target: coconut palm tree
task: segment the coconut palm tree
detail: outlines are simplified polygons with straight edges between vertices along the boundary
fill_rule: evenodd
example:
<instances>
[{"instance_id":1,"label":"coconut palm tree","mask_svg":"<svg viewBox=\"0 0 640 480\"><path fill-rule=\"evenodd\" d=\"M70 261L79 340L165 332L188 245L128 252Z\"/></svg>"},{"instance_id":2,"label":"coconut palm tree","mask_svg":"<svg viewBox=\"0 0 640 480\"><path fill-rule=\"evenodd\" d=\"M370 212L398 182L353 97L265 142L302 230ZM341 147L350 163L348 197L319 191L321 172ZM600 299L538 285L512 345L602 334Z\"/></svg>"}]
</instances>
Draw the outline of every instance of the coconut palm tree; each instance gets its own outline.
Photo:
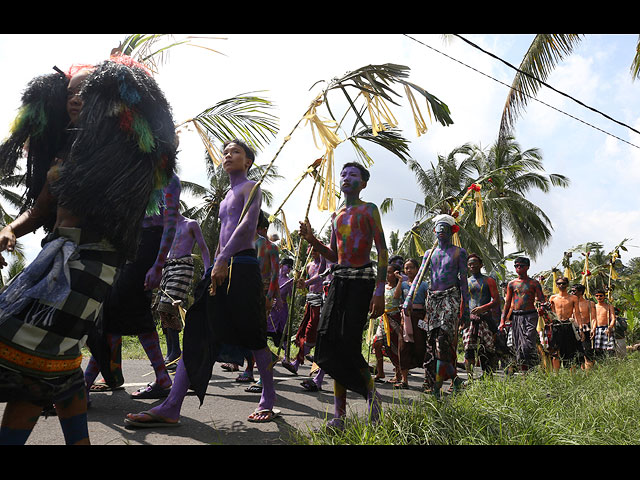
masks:
<instances>
[{"instance_id":1,"label":"coconut palm tree","mask_svg":"<svg viewBox=\"0 0 640 480\"><path fill-rule=\"evenodd\" d=\"M505 234L510 234L513 239L516 249L524 251L534 259L550 241L552 228L551 222L546 213L526 198L528 193L535 189L548 193L552 187L567 187L570 181L567 177L559 174L545 174L541 152L536 148L523 150L513 137L509 136L502 141L498 140L487 151L475 146L472 162L480 177L487 178L483 194L487 223L484 232L495 244L499 252L504 256Z\"/></svg>"}]
</instances>

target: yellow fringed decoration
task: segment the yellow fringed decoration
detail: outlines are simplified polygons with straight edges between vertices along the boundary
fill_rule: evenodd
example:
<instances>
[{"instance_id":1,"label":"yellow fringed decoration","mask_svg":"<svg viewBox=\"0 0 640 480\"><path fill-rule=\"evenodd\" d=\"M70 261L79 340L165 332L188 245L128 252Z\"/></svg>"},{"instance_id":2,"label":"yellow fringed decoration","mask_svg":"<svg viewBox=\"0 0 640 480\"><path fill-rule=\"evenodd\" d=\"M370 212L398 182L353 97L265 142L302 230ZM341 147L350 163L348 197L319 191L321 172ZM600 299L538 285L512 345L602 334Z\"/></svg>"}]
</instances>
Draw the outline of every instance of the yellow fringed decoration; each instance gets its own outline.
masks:
<instances>
[{"instance_id":1,"label":"yellow fringed decoration","mask_svg":"<svg viewBox=\"0 0 640 480\"><path fill-rule=\"evenodd\" d=\"M482 227L487 224L480 190L476 190L474 196L476 207L476 213L475 222L478 227Z\"/></svg>"},{"instance_id":2,"label":"yellow fringed decoration","mask_svg":"<svg viewBox=\"0 0 640 480\"><path fill-rule=\"evenodd\" d=\"M564 271L564 276L570 281L574 280L575 279L575 275L574 275L572 270L568 267L566 267Z\"/></svg>"},{"instance_id":3,"label":"yellow fringed decoration","mask_svg":"<svg viewBox=\"0 0 640 480\"><path fill-rule=\"evenodd\" d=\"M333 149L327 151L323 158L320 168L319 175L323 180L323 184L318 193L318 201L317 203L319 210L324 211L324 210L335 211L336 207L336 201L334 181L334 154Z\"/></svg>"},{"instance_id":4,"label":"yellow fringed decoration","mask_svg":"<svg viewBox=\"0 0 640 480\"><path fill-rule=\"evenodd\" d=\"M424 250L420 244L419 241L418 236L416 232L412 230L412 234L414 242L414 244L419 255L422 256L424 255Z\"/></svg>"},{"instance_id":5,"label":"yellow fringed decoration","mask_svg":"<svg viewBox=\"0 0 640 480\"><path fill-rule=\"evenodd\" d=\"M614 264L617 259L619 253L615 252L612 255L610 267L610 278L616 281L619 277L616 271L613 267Z\"/></svg>"},{"instance_id":6,"label":"yellow fringed decoration","mask_svg":"<svg viewBox=\"0 0 640 480\"><path fill-rule=\"evenodd\" d=\"M286 247L289 251L293 251L293 244L287 224L285 216L284 211L281 210L281 213L283 224L285 231L285 237Z\"/></svg>"},{"instance_id":7,"label":"yellow fringed decoration","mask_svg":"<svg viewBox=\"0 0 640 480\"><path fill-rule=\"evenodd\" d=\"M387 341L387 345L391 345L391 329L388 316L388 311L385 311L383 315L383 324L386 337Z\"/></svg>"},{"instance_id":8,"label":"yellow fringed decoration","mask_svg":"<svg viewBox=\"0 0 640 480\"><path fill-rule=\"evenodd\" d=\"M589 252L587 252L585 256L585 261L584 270L582 274L582 277L581 284L585 286L585 296L589 297L590 295L589 283L588 278L590 273L589 270Z\"/></svg>"},{"instance_id":9,"label":"yellow fringed decoration","mask_svg":"<svg viewBox=\"0 0 640 480\"><path fill-rule=\"evenodd\" d=\"M461 243L460 239L459 234L458 232L455 232L452 237L452 244L458 247L461 247Z\"/></svg>"},{"instance_id":10,"label":"yellow fringed decoration","mask_svg":"<svg viewBox=\"0 0 640 480\"><path fill-rule=\"evenodd\" d=\"M427 133L427 128L426 123L423 118L414 96L411 90L407 84L404 87L413 115L416 128L416 133L418 137L423 134ZM430 120L432 120L431 116L431 112L428 101L427 106Z\"/></svg>"},{"instance_id":11,"label":"yellow fringed decoration","mask_svg":"<svg viewBox=\"0 0 640 480\"><path fill-rule=\"evenodd\" d=\"M557 285L558 275L558 271L554 269L553 272L552 279L553 277L553 285L552 290L553 294L559 294L559 289Z\"/></svg>"},{"instance_id":12,"label":"yellow fringed decoration","mask_svg":"<svg viewBox=\"0 0 640 480\"><path fill-rule=\"evenodd\" d=\"M337 125L332 120L321 120L317 114L316 109L322 102L318 96L303 118L305 119L307 124L310 124L315 145L318 149L332 150L336 148L342 141L330 127L329 125ZM316 136L316 132L319 137L323 147L319 146Z\"/></svg>"},{"instance_id":13,"label":"yellow fringed decoration","mask_svg":"<svg viewBox=\"0 0 640 480\"><path fill-rule=\"evenodd\" d=\"M367 92L362 92L367 103L367 107L371 120L372 135L377 136L378 132L385 130L384 121L392 127L397 126L397 121L389 109L384 101L384 99L376 95L372 99Z\"/></svg>"},{"instance_id":14,"label":"yellow fringed decoration","mask_svg":"<svg viewBox=\"0 0 640 480\"><path fill-rule=\"evenodd\" d=\"M370 317L370 322L368 331L367 336L367 342L369 345L371 344L375 329L375 319L371 318Z\"/></svg>"}]
</instances>

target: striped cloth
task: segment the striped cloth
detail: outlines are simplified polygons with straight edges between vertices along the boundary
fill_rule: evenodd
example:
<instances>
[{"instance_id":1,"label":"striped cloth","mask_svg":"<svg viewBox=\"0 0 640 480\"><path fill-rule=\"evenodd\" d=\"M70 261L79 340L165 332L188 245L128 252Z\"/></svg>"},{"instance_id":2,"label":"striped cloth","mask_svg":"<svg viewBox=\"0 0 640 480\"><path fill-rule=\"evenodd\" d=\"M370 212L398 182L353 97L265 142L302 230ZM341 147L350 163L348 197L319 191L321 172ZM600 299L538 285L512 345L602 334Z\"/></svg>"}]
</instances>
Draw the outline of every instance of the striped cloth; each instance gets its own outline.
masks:
<instances>
[{"instance_id":1,"label":"striped cloth","mask_svg":"<svg viewBox=\"0 0 640 480\"><path fill-rule=\"evenodd\" d=\"M103 303L115 279L122 257L106 240L92 239L78 228L59 228L44 240L43 249L38 256L0 295L0 300L4 313L0 322L0 365L28 375L43 378L54 378L69 375L79 371L82 358L81 349L85 344L90 330L101 320ZM11 301L19 291L24 301L18 302ZM38 272L44 272L45 284L38 281L44 277L33 275ZM20 305L19 311L12 310L11 305Z\"/></svg>"},{"instance_id":2,"label":"striped cloth","mask_svg":"<svg viewBox=\"0 0 640 480\"><path fill-rule=\"evenodd\" d=\"M189 255L184 257L166 260L164 267L161 282L154 306L159 311L175 315L179 314L177 305L173 305L173 301L181 300L184 308L190 290L194 272L194 259Z\"/></svg>"}]
</instances>

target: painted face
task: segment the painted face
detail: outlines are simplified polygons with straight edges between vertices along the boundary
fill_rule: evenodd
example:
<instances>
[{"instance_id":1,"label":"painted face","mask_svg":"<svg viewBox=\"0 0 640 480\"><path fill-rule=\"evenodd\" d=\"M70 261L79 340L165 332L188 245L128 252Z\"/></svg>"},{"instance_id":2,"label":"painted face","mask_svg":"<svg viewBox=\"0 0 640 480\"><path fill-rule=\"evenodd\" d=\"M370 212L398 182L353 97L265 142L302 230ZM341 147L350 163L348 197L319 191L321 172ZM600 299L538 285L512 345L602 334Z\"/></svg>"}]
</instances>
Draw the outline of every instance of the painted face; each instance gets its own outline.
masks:
<instances>
[{"instance_id":1,"label":"painted face","mask_svg":"<svg viewBox=\"0 0 640 480\"><path fill-rule=\"evenodd\" d=\"M244 149L239 145L235 143L229 143L223 150L223 167L226 172L249 170L248 169L251 165L251 159L248 158Z\"/></svg>"},{"instance_id":2,"label":"painted face","mask_svg":"<svg viewBox=\"0 0 640 480\"><path fill-rule=\"evenodd\" d=\"M530 266L525 263L515 263L514 266L516 273L521 274L526 274L528 270L529 267Z\"/></svg>"},{"instance_id":3,"label":"painted face","mask_svg":"<svg viewBox=\"0 0 640 480\"><path fill-rule=\"evenodd\" d=\"M438 239L447 239L451 238L452 234L450 225L442 222L437 224L436 225L434 230Z\"/></svg>"},{"instance_id":4,"label":"painted face","mask_svg":"<svg viewBox=\"0 0 640 480\"><path fill-rule=\"evenodd\" d=\"M482 264L477 258L473 257L474 258L469 259L467 263L468 268L469 272L473 275L479 274L482 266Z\"/></svg>"},{"instance_id":5,"label":"painted face","mask_svg":"<svg viewBox=\"0 0 640 480\"><path fill-rule=\"evenodd\" d=\"M340 185L341 191L347 194L352 194L357 193L361 190L366 186L366 182L362 178L361 172L358 168L349 166L343 169L340 174Z\"/></svg>"},{"instance_id":6,"label":"painted face","mask_svg":"<svg viewBox=\"0 0 640 480\"><path fill-rule=\"evenodd\" d=\"M69 82L67 89L67 101L66 106L68 114L72 124L76 124L84 102L80 96L80 92L83 84L90 72L83 70L73 76Z\"/></svg>"},{"instance_id":7,"label":"painted face","mask_svg":"<svg viewBox=\"0 0 640 480\"><path fill-rule=\"evenodd\" d=\"M290 273L291 269L291 267L290 266L285 264L286 265L281 265L280 270L280 274L283 275L287 275Z\"/></svg>"}]
</instances>

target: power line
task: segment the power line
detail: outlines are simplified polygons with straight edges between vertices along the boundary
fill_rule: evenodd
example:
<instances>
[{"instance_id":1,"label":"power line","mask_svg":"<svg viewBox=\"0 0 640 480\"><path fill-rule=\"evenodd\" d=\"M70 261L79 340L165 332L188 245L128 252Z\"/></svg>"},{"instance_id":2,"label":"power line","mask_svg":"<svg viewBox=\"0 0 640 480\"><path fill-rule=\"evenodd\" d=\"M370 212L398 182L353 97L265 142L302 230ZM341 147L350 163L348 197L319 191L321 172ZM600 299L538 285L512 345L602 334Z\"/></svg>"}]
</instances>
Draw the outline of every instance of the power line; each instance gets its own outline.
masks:
<instances>
[{"instance_id":1,"label":"power line","mask_svg":"<svg viewBox=\"0 0 640 480\"><path fill-rule=\"evenodd\" d=\"M517 91L542 104L590 127L629 145L639 149L640 147L604 130L568 113L561 110L511 86L449 55L444 53L429 45L406 34L402 35L456 62L509 88ZM483 50L457 34L456 36L487 54L499 60L514 69L537 80L537 81L551 89L573 100L583 106L606 117L607 118L635 132L640 134L640 132L625 124L616 120L594 108L590 107L568 95L550 86L536 78L518 69L507 62L492 54Z\"/></svg>"}]
</instances>

